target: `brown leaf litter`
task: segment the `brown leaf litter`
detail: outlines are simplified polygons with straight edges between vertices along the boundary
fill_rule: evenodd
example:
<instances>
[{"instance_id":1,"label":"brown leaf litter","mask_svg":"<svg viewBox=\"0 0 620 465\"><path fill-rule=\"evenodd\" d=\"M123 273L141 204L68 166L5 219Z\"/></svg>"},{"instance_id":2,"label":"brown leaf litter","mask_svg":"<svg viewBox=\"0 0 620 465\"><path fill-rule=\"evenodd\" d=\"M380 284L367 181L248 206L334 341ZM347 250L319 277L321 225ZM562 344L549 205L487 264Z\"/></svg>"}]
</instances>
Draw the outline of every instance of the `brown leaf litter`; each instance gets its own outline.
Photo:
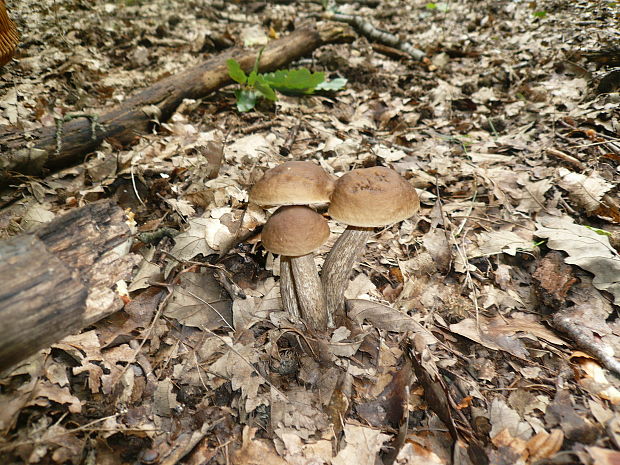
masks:
<instances>
[{"instance_id":1,"label":"brown leaf litter","mask_svg":"<svg viewBox=\"0 0 620 465\"><path fill-rule=\"evenodd\" d=\"M124 309L25 361L0 378L0 455L3 463L149 463L436 464L617 464L620 445L620 386L615 369L620 351L618 213L619 160L617 93L601 93L598 82L612 71L587 59L612 42L616 8L610 2L381 1L333 2L340 15L358 15L427 54L419 62L360 36L348 45L326 46L290 67L304 66L350 80L341 92L302 97L286 96L249 114L236 113L231 86L198 101L185 101L168 121L127 145L109 139L81 164L37 179L24 177L1 196L0 233L3 238L34 227L76 206L109 196L133 214L139 229L132 251L143 257L132 282L117 283L126 300ZM98 113L150 83L191 66L230 46L282 36L323 14L320 2L127 1L80 4L63 0L48 4L27 0L7 3L22 37L14 59L0 74L0 124L29 130L76 112ZM361 262L355 265L347 294L347 324L322 337L295 325L281 309L277 258L262 249L259 233L270 212L247 204L249 189L265 170L288 160L310 160L337 176L357 167L392 166L417 188L422 204L420 215L374 233ZM330 220L332 238L316 253L319 266L343 227Z\"/></svg>"}]
</instances>

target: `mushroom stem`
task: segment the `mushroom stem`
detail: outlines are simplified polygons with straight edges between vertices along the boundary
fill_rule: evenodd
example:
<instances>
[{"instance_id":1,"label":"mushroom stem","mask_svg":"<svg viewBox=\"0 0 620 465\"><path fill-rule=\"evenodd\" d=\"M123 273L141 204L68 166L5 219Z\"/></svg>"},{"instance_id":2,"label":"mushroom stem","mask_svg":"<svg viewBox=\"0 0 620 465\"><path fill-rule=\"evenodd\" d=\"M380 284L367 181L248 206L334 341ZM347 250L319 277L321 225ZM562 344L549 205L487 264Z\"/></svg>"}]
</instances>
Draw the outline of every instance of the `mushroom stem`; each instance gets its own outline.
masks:
<instances>
[{"instance_id":1,"label":"mushroom stem","mask_svg":"<svg viewBox=\"0 0 620 465\"><path fill-rule=\"evenodd\" d=\"M367 227L358 227L348 226L336 242L327 257L323 266L321 280L323 284L326 301L329 322L331 327L337 322L341 322L345 315L345 306L344 293L347 287L353 266L359 259L363 255L368 239L372 236L373 228Z\"/></svg>"},{"instance_id":2,"label":"mushroom stem","mask_svg":"<svg viewBox=\"0 0 620 465\"><path fill-rule=\"evenodd\" d=\"M288 312L292 321L297 322L301 321L301 316L296 296L290 261L290 257L282 256L280 258L280 290L282 302L284 310Z\"/></svg>"},{"instance_id":3,"label":"mushroom stem","mask_svg":"<svg viewBox=\"0 0 620 465\"><path fill-rule=\"evenodd\" d=\"M321 331L327 329L327 315L325 298L322 285L320 280L315 262L312 254L308 254L296 257L290 257L290 265L294 281L297 299L299 305L299 309L304 320L312 329Z\"/></svg>"}]
</instances>

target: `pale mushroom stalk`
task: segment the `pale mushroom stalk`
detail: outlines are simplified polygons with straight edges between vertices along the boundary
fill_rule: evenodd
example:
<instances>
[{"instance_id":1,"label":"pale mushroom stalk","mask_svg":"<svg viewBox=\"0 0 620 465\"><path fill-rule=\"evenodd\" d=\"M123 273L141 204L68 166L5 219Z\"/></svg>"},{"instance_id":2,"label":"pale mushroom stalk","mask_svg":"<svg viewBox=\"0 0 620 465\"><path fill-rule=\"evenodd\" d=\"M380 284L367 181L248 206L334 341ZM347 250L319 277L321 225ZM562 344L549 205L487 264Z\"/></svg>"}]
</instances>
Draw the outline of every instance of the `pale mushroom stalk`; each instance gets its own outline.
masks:
<instances>
[{"instance_id":1,"label":"pale mushroom stalk","mask_svg":"<svg viewBox=\"0 0 620 465\"><path fill-rule=\"evenodd\" d=\"M338 239L332 248L323 265L321 279L324 291L329 322L329 326L332 327L345 316L344 307L345 303L344 296L354 264L361 258L365 250L367 242L373 234L373 228L358 227L348 226Z\"/></svg>"},{"instance_id":2,"label":"pale mushroom stalk","mask_svg":"<svg viewBox=\"0 0 620 465\"><path fill-rule=\"evenodd\" d=\"M327 328L327 314L325 298L322 285L314 259L313 254L308 254L297 257L290 257L290 264L299 306L299 310L305 322L312 328L318 330L323 330Z\"/></svg>"},{"instance_id":3,"label":"pale mushroom stalk","mask_svg":"<svg viewBox=\"0 0 620 465\"><path fill-rule=\"evenodd\" d=\"M295 287L291 268L290 257L280 256L280 290L283 308L290 314L292 321L297 322L301 321L301 315L297 299Z\"/></svg>"}]
</instances>

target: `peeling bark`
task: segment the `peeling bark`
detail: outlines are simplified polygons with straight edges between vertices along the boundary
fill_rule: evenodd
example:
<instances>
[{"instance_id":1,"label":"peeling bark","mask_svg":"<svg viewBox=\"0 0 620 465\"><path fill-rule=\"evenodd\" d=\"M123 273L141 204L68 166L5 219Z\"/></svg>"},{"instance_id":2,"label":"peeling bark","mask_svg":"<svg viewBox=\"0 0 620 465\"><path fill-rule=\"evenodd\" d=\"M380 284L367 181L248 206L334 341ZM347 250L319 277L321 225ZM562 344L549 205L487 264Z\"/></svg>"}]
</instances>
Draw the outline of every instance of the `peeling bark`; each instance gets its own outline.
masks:
<instances>
[{"instance_id":1,"label":"peeling bark","mask_svg":"<svg viewBox=\"0 0 620 465\"><path fill-rule=\"evenodd\" d=\"M35 232L13 237L0 243L0 357L0 372L8 368L38 351L122 308L123 302L111 288L117 280L129 278L137 257L128 253L131 234L122 209L108 201L91 204L62 215Z\"/></svg>"}]
</instances>

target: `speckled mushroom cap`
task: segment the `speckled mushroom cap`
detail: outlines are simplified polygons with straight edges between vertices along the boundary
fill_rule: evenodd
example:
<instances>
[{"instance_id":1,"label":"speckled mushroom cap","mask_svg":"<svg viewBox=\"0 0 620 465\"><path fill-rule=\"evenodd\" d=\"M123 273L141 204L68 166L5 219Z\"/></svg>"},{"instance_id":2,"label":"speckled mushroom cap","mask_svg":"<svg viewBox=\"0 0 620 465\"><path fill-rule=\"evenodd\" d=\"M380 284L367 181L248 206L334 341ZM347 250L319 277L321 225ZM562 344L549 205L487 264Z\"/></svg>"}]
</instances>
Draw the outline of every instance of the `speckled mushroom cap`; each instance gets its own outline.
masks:
<instances>
[{"instance_id":1,"label":"speckled mushroom cap","mask_svg":"<svg viewBox=\"0 0 620 465\"><path fill-rule=\"evenodd\" d=\"M19 38L15 24L9 19L5 5L4 0L0 0L0 67L9 62L13 54Z\"/></svg>"},{"instance_id":2,"label":"speckled mushroom cap","mask_svg":"<svg viewBox=\"0 0 620 465\"><path fill-rule=\"evenodd\" d=\"M374 167L353 170L345 174L336 181L329 208L329 215L334 219L348 225L360 227L378 227L401 221L413 215L420 208L419 199L414 187L395 171L384 167Z\"/></svg>"},{"instance_id":3,"label":"speckled mushroom cap","mask_svg":"<svg viewBox=\"0 0 620 465\"><path fill-rule=\"evenodd\" d=\"M332 191L334 182L331 176L319 166L311 162L302 161L287 162L268 170L260 180L255 184L250 193L250 201L262 206L297 205L303 205L328 202Z\"/></svg>"},{"instance_id":4,"label":"speckled mushroom cap","mask_svg":"<svg viewBox=\"0 0 620 465\"><path fill-rule=\"evenodd\" d=\"M313 209L303 206L285 206L278 209L269 219L263 228L261 237L264 247L273 253L294 257L308 254L317 249L327 241L330 233L328 224L324 217L317 213Z\"/></svg>"}]
</instances>

